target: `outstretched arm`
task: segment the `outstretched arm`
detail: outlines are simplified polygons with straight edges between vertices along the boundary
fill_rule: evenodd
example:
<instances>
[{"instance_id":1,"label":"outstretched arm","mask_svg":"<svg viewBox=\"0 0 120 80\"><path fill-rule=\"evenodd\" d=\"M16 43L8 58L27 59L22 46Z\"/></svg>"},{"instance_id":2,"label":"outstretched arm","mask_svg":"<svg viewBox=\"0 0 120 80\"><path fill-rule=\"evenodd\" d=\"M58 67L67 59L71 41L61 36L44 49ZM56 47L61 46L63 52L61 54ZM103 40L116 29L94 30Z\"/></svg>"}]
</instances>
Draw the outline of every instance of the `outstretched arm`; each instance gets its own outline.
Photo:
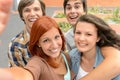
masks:
<instances>
[{"instance_id":1,"label":"outstretched arm","mask_svg":"<svg viewBox=\"0 0 120 80\"><path fill-rule=\"evenodd\" d=\"M7 23L9 17L11 5L12 5L12 0L0 0L0 34L1 34L5 27Z\"/></svg>"},{"instance_id":2,"label":"outstretched arm","mask_svg":"<svg viewBox=\"0 0 120 80\"><path fill-rule=\"evenodd\" d=\"M17 67L11 67L13 68L8 68L0 69L0 80L33 80L33 77L31 73L23 68Z\"/></svg>"},{"instance_id":3,"label":"outstretched arm","mask_svg":"<svg viewBox=\"0 0 120 80\"><path fill-rule=\"evenodd\" d=\"M102 48L101 48L103 56L104 56L104 59L102 63L92 71L86 76L79 80L110 80L119 74L120 74L120 51L118 49L111 47L104 47Z\"/></svg>"},{"instance_id":4,"label":"outstretched arm","mask_svg":"<svg viewBox=\"0 0 120 80\"><path fill-rule=\"evenodd\" d=\"M12 74L8 71L4 69L0 69L0 80L14 80Z\"/></svg>"}]
</instances>

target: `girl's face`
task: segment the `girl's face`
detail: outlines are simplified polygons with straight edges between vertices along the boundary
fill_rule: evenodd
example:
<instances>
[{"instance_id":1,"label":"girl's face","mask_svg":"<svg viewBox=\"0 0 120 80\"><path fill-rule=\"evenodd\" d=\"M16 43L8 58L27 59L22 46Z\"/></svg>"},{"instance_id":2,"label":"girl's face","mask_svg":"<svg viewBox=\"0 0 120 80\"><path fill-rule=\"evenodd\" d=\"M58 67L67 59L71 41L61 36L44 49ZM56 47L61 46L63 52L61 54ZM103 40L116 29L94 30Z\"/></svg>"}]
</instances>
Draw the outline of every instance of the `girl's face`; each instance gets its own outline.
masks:
<instances>
[{"instance_id":1,"label":"girl's face","mask_svg":"<svg viewBox=\"0 0 120 80\"><path fill-rule=\"evenodd\" d=\"M26 27L29 33L31 30L31 28L34 22L41 16L42 16L42 12L41 5L38 0L35 0L33 4L30 5L25 7L22 12L23 16L23 19L26 25Z\"/></svg>"},{"instance_id":2,"label":"girl's face","mask_svg":"<svg viewBox=\"0 0 120 80\"><path fill-rule=\"evenodd\" d=\"M43 34L39 40L39 42L38 46L42 48L43 52L48 56L52 58L57 58L60 54L62 47L62 40L61 36L59 32L56 28L52 27L54 28L51 28L50 30Z\"/></svg>"},{"instance_id":3,"label":"girl's face","mask_svg":"<svg viewBox=\"0 0 120 80\"><path fill-rule=\"evenodd\" d=\"M71 25L75 25L75 24L80 16L84 14L85 14L83 7L83 5L81 1L82 0L69 0L67 3L65 13L66 13L66 17L68 21Z\"/></svg>"},{"instance_id":4,"label":"girl's face","mask_svg":"<svg viewBox=\"0 0 120 80\"><path fill-rule=\"evenodd\" d=\"M79 51L84 53L89 52L96 50L96 42L100 41L99 40L99 38L97 34L97 29L94 24L89 23L85 22L78 22L76 26L75 35L74 34L75 43Z\"/></svg>"}]
</instances>

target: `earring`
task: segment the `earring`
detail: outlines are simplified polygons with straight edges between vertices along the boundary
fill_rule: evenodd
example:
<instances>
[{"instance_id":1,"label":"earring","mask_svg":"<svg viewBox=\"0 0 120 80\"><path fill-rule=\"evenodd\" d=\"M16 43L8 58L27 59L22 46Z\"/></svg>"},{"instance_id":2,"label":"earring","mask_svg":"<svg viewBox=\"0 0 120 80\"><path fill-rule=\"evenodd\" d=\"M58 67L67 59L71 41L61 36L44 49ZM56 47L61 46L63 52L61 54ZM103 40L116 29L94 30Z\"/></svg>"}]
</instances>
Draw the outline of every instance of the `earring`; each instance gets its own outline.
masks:
<instances>
[{"instance_id":1,"label":"earring","mask_svg":"<svg viewBox=\"0 0 120 80\"><path fill-rule=\"evenodd\" d=\"M38 45L39 48L42 46Z\"/></svg>"},{"instance_id":2,"label":"earring","mask_svg":"<svg viewBox=\"0 0 120 80\"><path fill-rule=\"evenodd\" d=\"M99 42L99 40L95 41L98 42Z\"/></svg>"}]
</instances>

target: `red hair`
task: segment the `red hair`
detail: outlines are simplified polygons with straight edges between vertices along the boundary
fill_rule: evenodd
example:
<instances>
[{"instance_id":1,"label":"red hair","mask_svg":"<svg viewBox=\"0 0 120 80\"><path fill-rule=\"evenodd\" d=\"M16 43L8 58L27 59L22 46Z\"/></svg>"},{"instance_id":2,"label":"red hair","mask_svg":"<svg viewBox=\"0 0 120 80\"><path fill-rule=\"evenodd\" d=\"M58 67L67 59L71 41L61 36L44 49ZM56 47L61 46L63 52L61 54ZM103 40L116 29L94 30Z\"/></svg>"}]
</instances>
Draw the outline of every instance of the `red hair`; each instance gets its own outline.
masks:
<instances>
[{"instance_id":1,"label":"red hair","mask_svg":"<svg viewBox=\"0 0 120 80\"><path fill-rule=\"evenodd\" d=\"M46 55L43 51L41 47L38 47L38 43L41 36L53 27L56 27L54 28L58 29L59 32L61 36L62 40L62 51L66 50L65 49L65 39L63 34L55 20L47 16L42 16L37 20L35 21L31 29L30 36L29 48L30 52L33 56L35 55L43 58L52 66L54 67L55 64L53 60L52 62L49 57L49 56Z\"/></svg>"}]
</instances>

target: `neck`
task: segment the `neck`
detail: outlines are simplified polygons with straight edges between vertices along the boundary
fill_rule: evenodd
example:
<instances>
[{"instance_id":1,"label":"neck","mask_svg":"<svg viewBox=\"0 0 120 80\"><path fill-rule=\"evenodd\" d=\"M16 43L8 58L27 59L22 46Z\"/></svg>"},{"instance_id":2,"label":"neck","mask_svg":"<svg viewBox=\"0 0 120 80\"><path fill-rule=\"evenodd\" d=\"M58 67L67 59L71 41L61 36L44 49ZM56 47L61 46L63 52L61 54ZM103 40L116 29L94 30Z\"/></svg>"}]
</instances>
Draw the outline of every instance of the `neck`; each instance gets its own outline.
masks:
<instances>
[{"instance_id":1,"label":"neck","mask_svg":"<svg viewBox=\"0 0 120 80\"><path fill-rule=\"evenodd\" d=\"M63 58L61 54L56 58L51 58L50 56L47 60L48 64L54 68L58 68L61 62L62 62L62 58Z\"/></svg>"},{"instance_id":2,"label":"neck","mask_svg":"<svg viewBox=\"0 0 120 80\"><path fill-rule=\"evenodd\" d=\"M95 51L92 53L82 53L81 58L81 64L80 64L83 69L88 72L89 72L94 69L93 68L95 62L96 56L96 52Z\"/></svg>"},{"instance_id":3,"label":"neck","mask_svg":"<svg viewBox=\"0 0 120 80\"><path fill-rule=\"evenodd\" d=\"M80 64L84 71L85 70L87 72L89 72L93 70L93 68L95 60L94 58L90 60L89 59L81 58L81 63Z\"/></svg>"},{"instance_id":4,"label":"neck","mask_svg":"<svg viewBox=\"0 0 120 80\"><path fill-rule=\"evenodd\" d=\"M96 56L96 47L93 47L93 48L87 51L83 52L80 53L82 54L81 57L89 61L93 60Z\"/></svg>"}]
</instances>

